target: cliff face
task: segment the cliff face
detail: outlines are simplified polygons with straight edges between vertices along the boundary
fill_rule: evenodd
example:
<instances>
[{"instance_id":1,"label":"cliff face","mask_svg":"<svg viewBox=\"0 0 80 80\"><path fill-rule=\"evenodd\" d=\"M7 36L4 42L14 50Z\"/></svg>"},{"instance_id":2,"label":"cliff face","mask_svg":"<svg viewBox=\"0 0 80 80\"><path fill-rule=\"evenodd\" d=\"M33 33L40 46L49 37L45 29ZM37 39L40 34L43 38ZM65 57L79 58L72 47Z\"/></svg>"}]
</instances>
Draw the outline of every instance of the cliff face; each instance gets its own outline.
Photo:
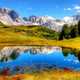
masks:
<instances>
[{"instance_id":1,"label":"cliff face","mask_svg":"<svg viewBox=\"0 0 80 80\"><path fill-rule=\"evenodd\" d=\"M66 16L62 19L57 19L53 17L49 16L34 16L24 17L24 18L19 15L15 10L13 10L6 8L0 8L0 22L1 22L5 25L12 26L12 25L16 26L25 25L23 26L34 25L39 25L43 26L48 27L48 28L53 30L59 32L61 31L64 24L73 25L77 24L77 23L80 19L80 15L70 16L72 17Z\"/></svg>"},{"instance_id":2,"label":"cliff face","mask_svg":"<svg viewBox=\"0 0 80 80\"><path fill-rule=\"evenodd\" d=\"M1 22L5 25L11 26L12 25L19 25L24 23L22 19L16 11L6 8L0 8L0 22Z\"/></svg>"}]
</instances>

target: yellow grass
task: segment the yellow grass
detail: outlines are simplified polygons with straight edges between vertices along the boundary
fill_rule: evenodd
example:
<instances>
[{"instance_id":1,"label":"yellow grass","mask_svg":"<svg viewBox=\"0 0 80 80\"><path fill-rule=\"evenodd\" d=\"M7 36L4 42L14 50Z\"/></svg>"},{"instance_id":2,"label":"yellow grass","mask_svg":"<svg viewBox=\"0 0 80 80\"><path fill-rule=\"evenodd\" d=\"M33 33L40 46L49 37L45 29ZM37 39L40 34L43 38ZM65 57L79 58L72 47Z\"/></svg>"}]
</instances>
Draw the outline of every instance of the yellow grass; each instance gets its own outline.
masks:
<instances>
[{"instance_id":1,"label":"yellow grass","mask_svg":"<svg viewBox=\"0 0 80 80\"><path fill-rule=\"evenodd\" d=\"M25 46L25 45L39 45L39 46L62 46L62 47L77 48L78 49L79 48L80 49L80 38L79 37L78 38L70 39L70 40L62 40L62 41L56 41L56 40L46 40L46 39L40 39L35 37L27 37L27 38L23 37L20 38L19 37L17 39L15 37L12 38L10 40L8 39L8 41L4 37L3 42L0 42L0 46ZM19 39L18 39L19 38Z\"/></svg>"},{"instance_id":2,"label":"yellow grass","mask_svg":"<svg viewBox=\"0 0 80 80\"><path fill-rule=\"evenodd\" d=\"M0 76L0 80L80 80L80 72L74 72L66 71L54 70L56 71L52 70L54 71L43 71L39 73L27 74L20 74L12 76Z\"/></svg>"},{"instance_id":3,"label":"yellow grass","mask_svg":"<svg viewBox=\"0 0 80 80\"><path fill-rule=\"evenodd\" d=\"M56 40L46 40L48 39L33 36L26 35L28 34L24 31L30 30L34 30L35 31L37 27L29 28L31 27L25 27L19 26L21 27L7 27L9 28L0 27L0 47L9 46L16 46L21 45L19 46L30 45L37 45L41 46L39 45L43 46L41 45L46 46L60 46L74 48L80 48L80 37L79 37L72 39L64 40L60 41ZM17 30L23 30L19 32L15 32L15 28Z\"/></svg>"}]
</instances>

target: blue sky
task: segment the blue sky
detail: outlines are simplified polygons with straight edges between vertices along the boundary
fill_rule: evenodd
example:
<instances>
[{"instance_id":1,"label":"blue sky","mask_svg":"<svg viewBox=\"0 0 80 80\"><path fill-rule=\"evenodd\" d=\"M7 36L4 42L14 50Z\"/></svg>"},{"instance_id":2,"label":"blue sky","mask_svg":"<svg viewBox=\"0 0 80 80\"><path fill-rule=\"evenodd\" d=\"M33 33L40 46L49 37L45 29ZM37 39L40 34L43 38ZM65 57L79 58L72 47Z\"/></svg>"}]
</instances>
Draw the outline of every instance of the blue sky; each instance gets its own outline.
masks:
<instances>
[{"instance_id":1,"label":"blue sky","mask_svg":"<svg viewBox=\"0 0 80 80\"><path fill-rule=\"evenodd\" d=\"M65 16L71 16L75 14L79 14L80 12L80 0L0 0L0 7L5 7L13 9L18 12L21 16L27 16L34 15L41 16L45 15L52 16L58 18L63 18Z\"/></svg>"}]
</instances>

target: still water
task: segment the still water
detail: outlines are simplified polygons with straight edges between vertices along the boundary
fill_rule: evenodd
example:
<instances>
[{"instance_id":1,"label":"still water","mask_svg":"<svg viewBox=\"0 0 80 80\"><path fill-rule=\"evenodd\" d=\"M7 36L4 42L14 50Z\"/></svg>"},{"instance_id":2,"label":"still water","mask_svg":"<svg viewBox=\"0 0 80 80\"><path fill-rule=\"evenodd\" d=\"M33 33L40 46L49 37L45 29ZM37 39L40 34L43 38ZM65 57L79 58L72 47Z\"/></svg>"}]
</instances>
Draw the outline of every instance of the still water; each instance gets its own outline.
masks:
<instances>
[{"instance_id":1,"label":"still water","mask_svg":"<svg viewBox=\"0 0 80 80\"><path fill-rule=\"evenodd\" d=\"M8 67L12 69L17 66L24 67L22 66L27 67L27 66L30 67L36 66L36 68L40 68L51 67L56 68L54 67L62 69L67 68L73 70L80 70L80 63L77 57L72 54L68 54L68 55L66 58L63 54L63 50L62 52L61 47L60 49L56 47L57 48L54 47L50 48L52 47L48 48L45 47L40 49L36 48L35 48L34 52L33 50L32 52L33 48L28 49L25 51L23 51L19 52L19 56L14 60L12 60L5 62L0 62L0 67L1 69L4 68Z\"/></svg>"}]
</instances>

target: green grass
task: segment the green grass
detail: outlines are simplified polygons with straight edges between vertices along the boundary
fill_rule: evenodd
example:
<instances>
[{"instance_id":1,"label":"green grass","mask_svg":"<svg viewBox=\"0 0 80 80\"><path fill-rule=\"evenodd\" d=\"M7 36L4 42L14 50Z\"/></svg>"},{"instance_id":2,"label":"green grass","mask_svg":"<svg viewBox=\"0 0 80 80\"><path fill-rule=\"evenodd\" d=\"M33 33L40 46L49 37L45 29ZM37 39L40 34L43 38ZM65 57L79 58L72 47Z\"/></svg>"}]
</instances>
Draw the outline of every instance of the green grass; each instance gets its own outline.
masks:
<instances>
[{"instance_id":1,"label":"green grass","mask_svg":"<svg viewBox=\"0 0 80 80\"><path fill-rule=\"evenodd\" d=\"M55 37L54 33L56 33L54 31L44 27L38 26L19 26L15 27L13 26L9 27L1 26L0 29L0 43L13 43L11 44L15 43L13 44L19 43L17 44L25 43L27 46L27 42L31 41L34 42L35 41L36 42L43 41L51 39L54 39Z\"/></svg>"},{"instance_id":2,"label":"green grass","mask_svg":"<svg viewBox=\"0 0 80 80\"><path fill-rule=\"evenodd\" d=\"M75 38L71 39L67 39L59 41L54 39L57 39L58 35L58 33L56 33L56 32L45 27L37 26L16 26L18 27L14 26L8 26L10 27L4 26L0 26L0 46L12 45L16 45L14 46L19 45L45 45L56 46L60 46L74 48L80 48L80 37Z\"/></svg>"}]
</instances>

